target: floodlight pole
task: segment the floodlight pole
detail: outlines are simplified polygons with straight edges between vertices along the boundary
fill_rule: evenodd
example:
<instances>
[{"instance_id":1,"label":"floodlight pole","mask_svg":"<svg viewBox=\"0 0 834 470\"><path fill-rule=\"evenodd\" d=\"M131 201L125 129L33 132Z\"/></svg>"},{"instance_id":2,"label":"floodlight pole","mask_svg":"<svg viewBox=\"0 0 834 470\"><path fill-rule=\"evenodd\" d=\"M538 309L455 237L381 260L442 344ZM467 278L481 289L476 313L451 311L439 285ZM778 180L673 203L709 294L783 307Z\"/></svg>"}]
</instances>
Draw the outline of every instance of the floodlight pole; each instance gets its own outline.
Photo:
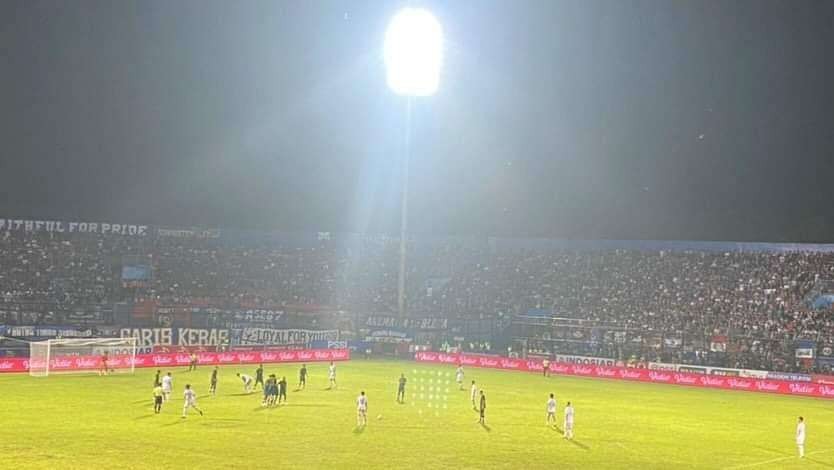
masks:
<instances>
[{"instance_id":1,"label":"floodlight pole","mask_svg":"<svg viewBox=\"0 0 834 470\"><path fill-rule=\"evenodd\" d=\"M398 314L400 318L405 318L406 314L405 290L407 258L407 244L408 210L409 174L410 154L411 126L412 102L412 95L407 95L406 101L405 146L404 152L402 180L401 211L399 261L398 290Z\"/></svg>"}]
</instances>

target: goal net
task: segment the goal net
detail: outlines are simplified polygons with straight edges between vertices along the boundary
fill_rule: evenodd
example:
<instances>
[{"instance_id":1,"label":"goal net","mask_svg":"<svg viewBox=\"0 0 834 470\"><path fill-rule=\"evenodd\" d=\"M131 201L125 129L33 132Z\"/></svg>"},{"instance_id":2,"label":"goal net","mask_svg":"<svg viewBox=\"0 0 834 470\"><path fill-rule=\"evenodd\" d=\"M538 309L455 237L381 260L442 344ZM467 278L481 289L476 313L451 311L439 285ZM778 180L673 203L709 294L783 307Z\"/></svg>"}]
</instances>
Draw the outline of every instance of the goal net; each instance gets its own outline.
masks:
<instances>
[{"instance_id":1,"label":"goal net","mask_svg":"<svg viewBox=\"0 0 834 470\"><path fill-rule=\"evenodd\" d=\"M87 339L54 339L30 343L29 375L42 377L57 373L98 373L102 375L113 373L133 373L137 344L137 338L91 338Z\"/></svg>"}]
</instances>

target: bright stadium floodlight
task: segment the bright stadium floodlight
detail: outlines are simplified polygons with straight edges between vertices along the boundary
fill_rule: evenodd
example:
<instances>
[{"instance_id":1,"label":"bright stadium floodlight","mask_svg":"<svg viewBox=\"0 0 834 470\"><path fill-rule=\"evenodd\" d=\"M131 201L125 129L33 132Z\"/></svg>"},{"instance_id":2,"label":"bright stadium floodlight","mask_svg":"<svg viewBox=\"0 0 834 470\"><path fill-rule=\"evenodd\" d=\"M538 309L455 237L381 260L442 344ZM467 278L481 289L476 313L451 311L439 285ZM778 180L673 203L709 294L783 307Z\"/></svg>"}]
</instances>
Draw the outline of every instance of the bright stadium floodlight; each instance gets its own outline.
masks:
<instances>
[{"instance_id":1,"label":"bright stadium floodlight","mask_svg":"<svg viewBox=\"0 0 834 470\"><path fill-rule=\"evenodd\" d=\"M435 17L427 10L418 8L403 8L392 18L385 33L383 54L387 72L387 83L390 89L396 93L407 97L402 187L399 267L398 284L398 313L400 317L406 316L405 292L408 206L408 191L412 98L434 95L438 88L443 55L443 36L441 26Z\"/></svg>"},{"instance_id":2,"label":"bright stadium floodlight","mask_svg":"<svg viewBox=\"0 0 834 470\"><path fill-rule=\"evenodd\" d=\"M385 34L384 49L384 57L387 73L387 84L396 94L412 96L428 96L434 94L438 88L443 55L443 35L441 27L436 18L427 10L418 8L404 8L396 14L390 22Z\"/></svg>"}]
</instances>

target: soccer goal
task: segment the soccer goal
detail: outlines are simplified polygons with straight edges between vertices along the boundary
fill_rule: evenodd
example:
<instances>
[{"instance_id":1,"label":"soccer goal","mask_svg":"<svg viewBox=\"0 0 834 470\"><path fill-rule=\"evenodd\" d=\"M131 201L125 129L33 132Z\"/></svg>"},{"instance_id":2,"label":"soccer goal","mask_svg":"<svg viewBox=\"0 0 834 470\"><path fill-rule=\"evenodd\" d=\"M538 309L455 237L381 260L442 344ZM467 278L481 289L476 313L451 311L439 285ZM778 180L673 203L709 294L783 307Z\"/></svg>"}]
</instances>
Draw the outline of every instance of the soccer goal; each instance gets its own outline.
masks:
<instances>
[{"instance_id":1,"label":"soccer goal","mask_svg":"<svg viewBox=\"0 0 834 470\"><path fill-rule=\"evenodd\" d=\"M30 343L29 372L31 376L43 377L58 373L98 373L102 375L113 373L133 373L137 344L137 338L89 338L85 339L52 339L44 341Z\"/></svg>"}]
</instances>

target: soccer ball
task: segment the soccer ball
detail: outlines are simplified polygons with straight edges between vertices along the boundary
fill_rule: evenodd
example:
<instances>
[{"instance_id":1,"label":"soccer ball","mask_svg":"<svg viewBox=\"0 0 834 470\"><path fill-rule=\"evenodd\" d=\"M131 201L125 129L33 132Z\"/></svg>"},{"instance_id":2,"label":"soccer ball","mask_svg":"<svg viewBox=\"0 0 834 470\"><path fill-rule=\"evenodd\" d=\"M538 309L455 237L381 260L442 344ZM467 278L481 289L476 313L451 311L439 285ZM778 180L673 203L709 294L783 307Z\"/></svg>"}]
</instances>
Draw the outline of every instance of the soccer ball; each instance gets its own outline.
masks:
<instances>
[{"instance_id":1,"label":"soccer ball","mask_svg":"<svg viewBox=\"0 0 834 470\"><path fill-rule=\"evenodd\" d=\"M377 419L380 420L382 420L383 416L381 415L382 414L378 415Z\"/></svg>"}]
</instances>

